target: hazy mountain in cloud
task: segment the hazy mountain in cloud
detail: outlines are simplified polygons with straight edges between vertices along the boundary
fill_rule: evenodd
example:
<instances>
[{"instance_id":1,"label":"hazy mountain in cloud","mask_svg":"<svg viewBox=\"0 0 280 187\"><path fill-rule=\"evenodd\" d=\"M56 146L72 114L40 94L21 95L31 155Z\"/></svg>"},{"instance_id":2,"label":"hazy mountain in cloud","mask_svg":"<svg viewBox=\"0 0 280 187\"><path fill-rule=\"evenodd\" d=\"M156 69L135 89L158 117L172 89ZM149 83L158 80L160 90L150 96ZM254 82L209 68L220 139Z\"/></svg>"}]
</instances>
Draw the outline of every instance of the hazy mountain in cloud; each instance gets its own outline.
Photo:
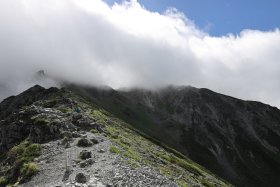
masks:
<instances>
[{"instance_id":1,"label":"hazy mountain in cloud","mask_svg":"<svg viewBox=\"0 0 280 187\"><path fill-rule=\"evenodd\" d=\"M280 106L280 100L278 96L280 89L278 81L280 77L280 29L265 32L253 30L245 30L238 36L230 35L219 37L213 37L197 28L193 22L175 9L169 9L163 14L147 10L136 1L125 2L121 4L115 4L111 7L101 0L63 0L59 1L51 0L44 1L30 0L16 0L14 1L0 1L0 79L2 84L0 97L5 97L9 95L18 93L32 84L32 74L43 68L50 76L72 82L93 85L108 85L115 88L122 87L134 87L157 88L168 84L187 85L193 85L199 87L206 87L213 90L245 99L259 100L274 105Z\"/></svg>"},{"instance_id":2,"label":"hazy mountain in cloud","mask_svg":"<svg viewBox=\"0 0 280 187\"><path fill-rule=\"evenodd\" d=\"M19 80L16 82L10 81L12 82L6 82L1 83L0 81L0 100L1 102L3 98L4 99L12 94L14 95L21 92L22 89L23 91L26 87L30 87L34 85L34 84L38 84L43 86L47 88L54 86L56 87L60 87L61 83L61 80L59 80L54 77L52 77L47 74L46 74L44 70L40 70L32 74L24 80Z\"/></svg>"}]
</instances>

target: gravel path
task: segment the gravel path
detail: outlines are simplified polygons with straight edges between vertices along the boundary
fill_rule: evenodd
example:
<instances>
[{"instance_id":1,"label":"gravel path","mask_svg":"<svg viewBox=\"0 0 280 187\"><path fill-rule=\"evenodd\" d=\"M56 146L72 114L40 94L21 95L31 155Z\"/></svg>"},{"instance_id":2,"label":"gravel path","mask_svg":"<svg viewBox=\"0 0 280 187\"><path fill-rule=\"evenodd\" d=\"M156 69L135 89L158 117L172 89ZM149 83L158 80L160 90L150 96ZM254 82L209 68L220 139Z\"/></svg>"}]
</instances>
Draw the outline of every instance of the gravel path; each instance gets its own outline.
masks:
<instances>
[{"instance_id":1,"label":"gravel path","mask_svg":"<svg viewBox=\"0 0 280 187\"><path fill-rule=\"evenodd\" d=\"M146 166L134 167L128 164L128 158L123 157L118 154L111 153L109 150L112 144L109 138L100 134L85 133L81 136L87 137L88 139L95 138L100 142L90 147L83 148L76 146L79 138L74 138L70 143L70 147L66 149L61 140L53 141L46 144L42 144L42 155L36 160L41 171L36 175L27 183L20 186L24 187L69 187L88 187L92 186L96 187L117 186L119 187L124 186L150 187L159 186L174 187L178 186L176 183L168 179L152 168ZM80 167L79 159L79 153L84 150L89 151L93 153L92 158L94 163L83 168ZM78 183L74 179L78 173L82 173L86 175L88 181L84 184ZM67 154L71 156L71 172L66 173L66 162Z\"/></svg>"}]
</instances>

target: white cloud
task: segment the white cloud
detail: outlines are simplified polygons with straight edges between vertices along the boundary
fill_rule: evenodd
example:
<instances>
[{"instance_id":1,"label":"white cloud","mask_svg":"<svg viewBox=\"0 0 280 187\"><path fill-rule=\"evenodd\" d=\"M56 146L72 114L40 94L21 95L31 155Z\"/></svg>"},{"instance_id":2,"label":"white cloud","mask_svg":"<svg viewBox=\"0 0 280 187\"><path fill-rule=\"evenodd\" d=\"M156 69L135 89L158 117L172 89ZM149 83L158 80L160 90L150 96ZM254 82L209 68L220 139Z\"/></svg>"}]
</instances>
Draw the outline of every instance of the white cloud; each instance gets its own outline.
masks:
<instances>
[{"instance_id":1,"label":"white cloud","mask_svg":"<svg viewBox=\"0 0 280 187\"><path fill-rule=\"evenodd\" d=\"M42 1L34 0L0 0L0 83L5 85L0 88L0 97L18 93L33 83L32 76L37 70L44 69L48 74L74 82L94 85L99 84L106 84L116 88L136 86L141 87L154 88L168 84L191 85L198 87L204 87L240 98L258 100L269 103L280 107L280 100L278 96L280 92L280 36L279 29L265 32L254 30L245 30L237 36L229 35L218 37L214 37L196 27L194 23L175 9L169 9L163 14L147 10L135 0L119 4L115 4L111 7L101 0L46 0Z\"/></svg>"}]
</instances>

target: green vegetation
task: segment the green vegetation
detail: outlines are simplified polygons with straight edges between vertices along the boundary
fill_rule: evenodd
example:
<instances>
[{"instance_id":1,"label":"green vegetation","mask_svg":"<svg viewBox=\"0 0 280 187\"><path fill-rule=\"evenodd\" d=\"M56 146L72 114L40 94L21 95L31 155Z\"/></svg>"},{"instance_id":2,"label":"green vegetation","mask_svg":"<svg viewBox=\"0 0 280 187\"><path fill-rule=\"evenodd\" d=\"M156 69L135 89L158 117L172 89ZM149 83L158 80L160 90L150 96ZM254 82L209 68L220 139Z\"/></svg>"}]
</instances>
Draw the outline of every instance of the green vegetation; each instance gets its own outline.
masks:
<instances>
[{"instance_id":1,"label":"green vegetation","mask_svg":"<svg viewBox=\"0 0 280 187\"><path fill-rule=\"evenodd\" d=\"M211 183L204 179L202 179L201 182L204 186L209 187L215 187L215 185Z\"/></svg>"},{"instance_id":2,"label":"green vegetation","mask_svg":"<svg viewBox=\"0 0 280 187\"><path fill-rule=\"evenodd\" d=\"M8 181L6 177L5 176L1 176L0 179L0 187L5 187L8 183Z\"/></svg>"},{"instance_id":3,"label":"green vegetation","mask_svg":"<svg viewBox=\"0 0 280 187\"><path fill-rule=\"evenodd\" d=\"M165 157L166 160L166 157L168 161L174 164L176 164L189 171L193 173L198 176L203 176L203 172L201 170L191 163L190 163L183 159L177 157L172 154L168 157L169 156Z\"/></svg>"},{"instance_id":4,"label":"green vegetation","mask_svg":"<svg viewBox=\"0 0 280 187\"><path fill-rule=\"evenodd\" d=\"M121 151L115 146L111 146L110 148L110 152L113 153L119 154Z\"/></svg>"},{"instance_id":5,"label":"green vegetation","mask_svg":"<svg viewBox=\"0 0 280 187\"><path fill-rule=\"evenodd\" d=\"M188 186L184 181L180 180L178 181L177 181L180 186L183 187L188 187Z\"/></svg>"},{"instance_id":6,"label":"green vegetation","mask_svg":"<svg viewBox=\"0 0 280 187\"><path fill-rule=\"evenodd\" d=\"M0 184L5 182L8 184L21 183L26 181L31 178L34 174L38 172L38 168L34 162L33 162L35 158L39 156L41 151L41 146L38 144L33 144L31 143L27 140L26 140L15 146L8 151L6 155L9 164L4 166L1 166L0 169L4 174L5 175L0 178Z\"/></svg>"},{"instance_id":7,"label":"green vegetation","mask_svg":"<svg viewBox=\"0 0 280 187\"><path fill-rule=\"evenodd\" d=\"M33 162L31 162L23 164L23 166L20 171L21 177L20 183L21 182L23 182L28 180L29 179L39 171L37 164Z\"/></svg>"},{"instance_id":8,"label":"green vegetation","mask_svg":"<svg viewBox=\"0 0 280 187\"><path fill-rule=\"evenodd\" d=\"M182 173L182 171L185 171L181 169L183 168L178 167L175 165L170 165L166 164L168 165L162 165L159 167L159 171L167 176L172 178L173 176L177 176L178 173Z\"/></svg>"},{"instance_id":9,"label":"green vegetation","mask_svg":"<svg viewBox=\"0 0 280 187\"><path fill-rule=\"evenodd\" d=\"M136 168L140 167L141 165L139 162L132 159L128 161L128 163L131 167Z\"/></svg>"},{"instance_id":10,"label":"green vegetation","mask_svg":"<svg viewBox=\"0 0 280 187\"><path fill-rule=\"evenodd\" d=\"M119 140L119 144L123 144L121 145L125 147L126 146L130 147L129 146L131 145L130 140L124 137L121 137Z\"/></svg>"},{"instance_id":11,"label":"green vegetation","mask_svg":"<svg viewBox=\"0 0 280 187\"><path fill-rule=\"evenodd\" d=\"M120 132L118 131L119 130L111 126L107 126L107 130L111 138L116 139L120 138L119 137Z\"/></svg>"},{"instance_id":12,"label":"green vegetation","mask_svg":"<svg viewBox=\"0 0 280 187\"><path fill-rule=\"evenodd\" d=\"M13 159L18 158L26 158L27 160L31 160L40 155L41 146L38 144L32 144L27 140L24 141L18 145L14 146L8 153L9 158Z\"/></svg>"},{"instance_id":13,"label":"green vegetation","mask_svg":"<svg viewBox=\"0 0 280 187\"><path fill-rule=\"evenodd\" d=\"M96 122L102 125L106 125L108 120L107 116L103 113L102 112L101 110L93 110L91 113L93 118L97 120Z\"/></svg>"},{"instance_id":14,"label":"green vegetation","mask_svg":"<svg viewBox=\"0 0 280 187\"><path fill-rule=\"evenodd\" d=\"M23 153L23 156L28 158L32 158L32 159L39 156L40 155L41 147L39 144L29 144L31 145L27 146Z\"/></svg>"},{"instance_id":15,"label":"green vegetation","mask_svg":"<svg viewBox=\"0 0 280 187\"><path fill-rule=\"evenodd\" d=\"M100 132L96 129L94 128L89 131L94 134L96 133L98 133Z\"/></svg>"},{"instance_id":16,"label":"green vegetation","mask_svg":"<svg viewBox=\"0 0 280 187\"><path fill-rule=\"evenodd\" d=\"M59 107L56 109L63 113L68 113L72 111L70 108L60 107Z\"/></svg>"},{"instance_id":17,"label":"green vegetation","mask_svg":"<svg viewBox=\"0 0 280 187\"><path fill-rule=\"evenodd\" d=\"M131 158L137 161L140 161L141 159L140 155L135 151L131 149L128 149L124 154L124 156Z\"/></svg>"},{"instance_id":18,"label":"green vegetation","mask_svg":"<svg viewBox=\"0 0 280 187\"><path fill-rule=\"evenodd\" d=\"M48 122L47 118L41 116L37 116L34 120L33 118L34 121L33 122L34 125L45 125L49 123L49 120Z\"/></svg>"}]
</instances>

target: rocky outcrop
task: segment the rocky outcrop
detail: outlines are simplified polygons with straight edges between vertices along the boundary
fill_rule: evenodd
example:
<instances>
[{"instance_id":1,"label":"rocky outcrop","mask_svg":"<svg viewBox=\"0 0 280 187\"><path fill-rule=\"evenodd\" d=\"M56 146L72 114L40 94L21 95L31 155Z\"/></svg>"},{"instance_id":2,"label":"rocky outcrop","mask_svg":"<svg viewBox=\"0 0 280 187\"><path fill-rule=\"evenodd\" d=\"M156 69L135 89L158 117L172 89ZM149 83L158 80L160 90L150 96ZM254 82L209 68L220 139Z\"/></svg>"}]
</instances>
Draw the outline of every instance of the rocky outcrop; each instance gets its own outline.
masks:
<instances>
[{"instance_id":1,"label":"rocky outcrop","mask_svg":"<svg viewBox=\"0 0 280 187\"><path fill-rule=\"evenodd\" d=\"M6 117L12 113L18 110L22 107L24 106L28 106L37 101L40 100L44 99L45 100L49 99L58 94L62 94L61 93L58 88L55 88L45 89L42 87L38 85L37 85L33 87L20 94L17 96L13 96L9 97L1 102L0 107L0 118L2 118Z\"/></svg>"},{"instance_id":2,"label":"rocky outcrop","mask_svg":"<svg viewBox=\"0 0 280 187\"><path fill-rule=\"evenodd\" d=\"M92 128L101 129L98 124L84 115L74 112L75 104L71 98L67 98L67 92L56 88L45 89L39 86L35 86L15 97L11 97L3 101L0 105L0 149L3 153L15 145L27 138L34 143L42 143L64 137L69 139L73 136L79 136L76 131L80 129ZM65 113L61 107L69 108L73 110L73 112ZM60 106L60 108L54 107L56 106ZM93 144L90 140L89 143Z\"/></svg>"},{"instance_id":3,"label":"rocky outcrop","mask_svg":"<svg viewBox=\"0 0 280 187\"><path fill-rule=\"evenodd\" d=\"M57 110L53 109L49 109L43 108L39 106L32 105L26 109L27 110L22 109L17 112L14 112L0 122L0 134L1 150L7 150L16 144L27 138L29 138L32 142L37 143L43 143L54 139L61 138L64 131L69 131L69 129L76 127L69 122L61 112Z\"/></svg>"}]
</instances>

